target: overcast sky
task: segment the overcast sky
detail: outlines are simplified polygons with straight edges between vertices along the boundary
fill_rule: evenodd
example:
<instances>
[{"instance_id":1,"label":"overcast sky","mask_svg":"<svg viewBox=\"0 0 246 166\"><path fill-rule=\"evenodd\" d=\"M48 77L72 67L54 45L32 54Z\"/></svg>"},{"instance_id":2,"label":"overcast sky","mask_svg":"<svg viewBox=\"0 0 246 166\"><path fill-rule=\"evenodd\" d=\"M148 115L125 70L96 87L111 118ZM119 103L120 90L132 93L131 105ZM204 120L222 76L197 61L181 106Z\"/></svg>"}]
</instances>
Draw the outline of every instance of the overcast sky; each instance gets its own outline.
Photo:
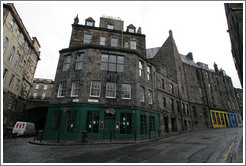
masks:
<instances>
[{"instance_id":1,"label":"overcast sky","mask_svg":"<svg viewBox=\"0 0 246 166\"><path fill-rule=\"evenodd\" d=\"M142 1L121 1L83 1L62 1L58 3L57 1L51 2L47 1L41 2L20 2L16 1L14 4L25 26L31 37L36 36L41 46L41 61L38 62L35 78L45 78L54 80L59 56L59 50L68 48L72 29L71 25L74 21L77 14L79 18L79 24L85 24L85 19L91 17L96 21L95 26L99 27L99 20L102 15L116 17L120 17L124 22L124 32L129 24L133 24L136 28L141 27L142 33L146 35L146 48L161 47L169 35L169 30L172 30L174 39L178 48L179 53L185 55L189 52L193 53L194 62L202 62L208 64L212 70L215 61L219 68L223 68L232 79L234 87L241 88L237 73L232 59L230 38L227 29L228 29L224 6L224 2L219 2L208 1L202 2L196 1L190 2Z\"/></svg>"}]
</instances>

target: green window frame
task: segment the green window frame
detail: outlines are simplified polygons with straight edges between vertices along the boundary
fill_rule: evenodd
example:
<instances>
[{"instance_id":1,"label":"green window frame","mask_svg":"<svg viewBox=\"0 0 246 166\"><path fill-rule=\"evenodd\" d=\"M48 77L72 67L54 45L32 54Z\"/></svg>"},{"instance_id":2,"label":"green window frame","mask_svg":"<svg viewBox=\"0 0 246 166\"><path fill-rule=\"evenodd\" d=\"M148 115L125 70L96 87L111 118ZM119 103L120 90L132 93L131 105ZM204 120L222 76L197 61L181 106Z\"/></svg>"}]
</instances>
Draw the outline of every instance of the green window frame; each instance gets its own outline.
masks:
<instances>
[{"instance_id":1,"label":"green window frame","mask_svg":"<svg viewBox=\"0 0 246 166\"><path fill-rule=\"evenodd\" d=\"M97 111L89 111L87 114L87 120L86 129L88 133L98 133L99 129L99 112Z\"/></svg>"},{"instance_id":2,"label":"green window frame","mask_svg":"<svg viewBox=\"0 0 246 166\"><path fill-rule=\"evenodd\" d=\"M151 131L155 131L155 117L153 116L149 116L149 130Z\"/></svg>"},{"instance_id":3,"label":"green window frame","mask_svg":"<svg viewBox=\"0 0 246 166\"><path fill-rule=\"evenodd\" d=\"M52 115L51 126L51 130L52 132L56 132L59 131L61 122L62 112L63 111L61 111L55 110L57 111L53 111Z\"/></svg>"},{"instance_id":4,"label":"green window frame","mask_svg":"<svg viewBox=\"0 0 246 166\"><path fill-rule=\"evenodd\" d=\"M143 135L147 134L147 119L146 115L140 115L140 134Z\"/></svg>"},{"instance_id":5,"label":"green window frame","mask_svg":"<svg viewBox=\"0 0 246 166\"><path fill-rule=\"evenodd\" d=\"M65 132L68 133L74 133L76 128L76 124L75 126L76 123L77 111L67 111L66 127Z\"/></svg>"},{"instance_id":6,"label":"green window frame","mask_svg":"<svg viewBox=\"0 0 246 166\"><path fill-rule=\"evenodd\" d=\"M120 134L131 134L132 132L132 114L130 113L121 113L120 126Z\"/></svg>"}]
</instances>

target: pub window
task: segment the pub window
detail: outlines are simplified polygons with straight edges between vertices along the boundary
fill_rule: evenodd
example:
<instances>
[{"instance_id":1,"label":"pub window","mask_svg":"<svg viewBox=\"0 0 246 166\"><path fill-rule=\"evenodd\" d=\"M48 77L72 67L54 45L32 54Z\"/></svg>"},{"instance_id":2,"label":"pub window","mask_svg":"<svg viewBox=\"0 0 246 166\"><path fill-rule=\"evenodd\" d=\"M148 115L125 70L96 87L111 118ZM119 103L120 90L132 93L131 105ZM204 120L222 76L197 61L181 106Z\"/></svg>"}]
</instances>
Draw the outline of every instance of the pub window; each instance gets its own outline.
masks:
<instances>
[{"instance_id":1,"label":"pub window","mask_svg":"<svg viewBox=\"0 0 246 166\"><path fill-rule=\"evenodd\" d=\"M83 65L85 54L86 53L79 53L78 55L77 53L76 61L75 70L79 70L83 69Z\"/></svg>"},{"instance_id":2,"label":"pub window","mask_svg":"<svg viewBox=\"0 0 246 166\"><path fill-rule=\"evenodd\" d=\"M51 130L52 132L57 131L59 131L61 122L62 112L63 111L53 111L51 125Z\"/></svg>"},{"instance_id":3,"label":"pub window","mask_svg":"<svg viewBox=\"0 0 246 166\"><path fill-rule=\"evenodd\" d=\"M111 47L118 47L118 38L112 37L111 40Z\"/></svg>"},{"instance_id":4,"label":"pub window","mask_svg":"<svg viewBox=\"0 0 246 166\"><path fill-rule=\"evenodd\" d=\"M101 35L100 41L100 45L103 45L104 46L106 42L106 37L102 36Z\"/></svg>"},{"instance_id":5,"label":"pub window","mask_svg":"<svg viewBox=\"0 0 246 166\"><path fill-rule=\"evenodd\" d=\"M144 63L141 61L139 61L139 76L143 76L143 69Z\"/></svg>"},{"instance_id":6,"label":"pub window","mask_svg":"<svg viewBox=\"0 0 246 166\"><path fill-rule=\"evenodd\" d=\"M90 96L93 97L100 97L101 86L101 82L97 82L93 81L91 82L90 91Z\"/></svg>"},{"instance_id":7,"label":"pub window","mask_svg":"<svg viewBox=\"0 0 246 166\"><path fill-rule=\"evenodd\" d=\"M69 111L71 110L67 111L66 126L66 130L65 128L66 133L74 133L75 131L76 125L75 127L76 121L77 111Z\"/></svg>"},{"instance_id":8,"label":"pub window","mask_svg":"<svg viewBox=\"0 0 246 166\"><path fill-rule=\"evenodd\" d=\"M89 34L84 34L84 43L88 43L88 45L91 41L91 35Z\"/></svg>"},{"instance_id":9,"label":"pub window","mask_svg":"<svg viewBox=\"0 0 246 166\"><path fill-rule=\"evenodd\" d=\"M153 92L150 90L148 90L148 104L153 104Z\"/></svg>"},{"instance_id":10,"label":"pub window","mask_svg":"<svg viewBox=\"0 0 246 166\"><path fill-rule=\"evenodd\" d=\"M124 70L124 57L122 56L112 55L102 54L101 61L101 70L112 71L123 72Z\"/></svg>"},{"instance_id":11,"label":"pub window","mask_svg":"<svg viewBox=\"0 0 246 166\"><path fill-rule=\"evenodd\" d=\"M149 130L151 131L155 131L155 117L153 116L149 116Z\"/></svg>"},{"instance_id":12,"label":"pub window","mask_svg":"<svg viewBox=\"0 0 246 166\"><path fill-rule=\"evenodd\" d=\"M143 102L145 101L145 91L143 87L140 87L140 101Z\"/></svg>"},{"instance_id":13,"label":"pub window","mask_svg":"<svg viewBox=\"0 0 246 166\"><path fill-rule=\"evenodd\" d=\"M70 56L66 56L64 61L63 64L63 71L68 71L70 68L71 56L69 55Z\"/></svg>"},{"instance_id":14,"label":"pub window","mask_svg":"<svg viewBox=\"0 0 246 166\"><path fill-rule=\"evenodd\" d=\"M8 61L11 62L13 55L15 51L15 47L13 46L11 49L10 53L8 57Z\"/></svg>"},{"instance_id":15,"label":"pub window","mask_svg":"<svg viewBox=\"0 0 246 166\"><path fill-rule=\"evenodd\" d=\"M131 134L132 132L132 114L130 113L121 113L120 128L120 133L123 134Z\"/></svg>"},{"instance_id":16,"label":"pub window","mask_svg":"<svg viewBox=\"0 0 246 166\"><path fill-rule=\"evenodd\" d=\"M130 41L130 49L136 50L136 41Z\"/></svg>"},{"instance_id":17,"label":"pub window","mask_svg":"<svg viewBox=\"0 0 246 166\"><path fill-rule=\"evenodd\" d=\"M116 98L116 83L113 83L107 82L106 87L106 98Z\"/></svg>"},{"instance_id":18,"label":"pub window","mask_svg":"<svg viewBox=\"0 0 246 166\"><path fill-rule=\"evenodd\" d=\"M57 97L64 97L65 96L66 88L66 82L61 82L63 83L59 83L58 92Z\"/></svg>"},{"instance_id":19,"label":"pub window","mask_svg":"<svg viewBox=\"0 0 246 166\"><path fill-rule=\"evenodd\" d=\"M89 111L87 114L87 120L86 129L88 133L98 133L99 129L99 112L93 111Z\"/></svg>"},{"instance_id":20,"label":"pub window","mask_svg":"<svg viewBox=\"0 0 246 166\"><path fill-rule=\"evenodd\" d=\"M121 91L121 98L124 99L131 99L131 85L129 84L122 84Z\"/></svg>"},{"instance_id":21,"label":"pub window","mask_svg":"<svg viewBox=\"0 0 246 166\"><path fill-rule=\"evenodd\" d=\"M147 134L147 120L146 115L140 115L140 134L143 135Z\"/></svg>"},{"instance_id":22,"label":"pub window","mask_svg":"<svg viewBox=\"0 0 246 166\"><path fill-rule=\"evenodd\" d=\"M76 81L72 83L71 96L72 97L77 97L79 93L79 81Z\"/></svg>"}]
</instances>

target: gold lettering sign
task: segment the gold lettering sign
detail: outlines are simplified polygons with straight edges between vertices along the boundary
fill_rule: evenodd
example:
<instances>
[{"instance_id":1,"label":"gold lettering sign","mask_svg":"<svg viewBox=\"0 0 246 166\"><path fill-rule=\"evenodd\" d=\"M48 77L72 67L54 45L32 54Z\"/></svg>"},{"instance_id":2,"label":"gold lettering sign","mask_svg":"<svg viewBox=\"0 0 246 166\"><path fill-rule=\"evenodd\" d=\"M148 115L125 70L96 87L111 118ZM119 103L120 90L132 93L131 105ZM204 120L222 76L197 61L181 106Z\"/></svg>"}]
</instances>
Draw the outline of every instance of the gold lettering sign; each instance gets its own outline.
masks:
<instances>
[{"instance_id":1,"label":"gold lettering sign","mask_svg":"<svg viewBox=\"0 0 246 166\"><path fill-rule=\"evenodd\" d=\"M115 110L112 108L108 108L105 112L107 113L105 114L110 114L115 115Z\"/></svg>"}]
</instances>

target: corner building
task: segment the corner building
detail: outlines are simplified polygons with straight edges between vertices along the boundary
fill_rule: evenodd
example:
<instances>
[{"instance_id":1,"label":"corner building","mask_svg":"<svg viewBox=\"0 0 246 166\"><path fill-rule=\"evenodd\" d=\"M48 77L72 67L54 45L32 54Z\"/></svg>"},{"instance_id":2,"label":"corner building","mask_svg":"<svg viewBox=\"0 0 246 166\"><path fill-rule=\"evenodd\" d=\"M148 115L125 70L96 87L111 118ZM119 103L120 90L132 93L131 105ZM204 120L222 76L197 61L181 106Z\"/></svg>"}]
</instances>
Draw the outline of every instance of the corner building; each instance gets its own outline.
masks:
<instances>
[{"instance_id":1,"label":"corner building","mask_svg":"<svg viewBox=\"0 0 246 166\"><path fill-rule=\"evenodd\" d=\"M198 81L192 77L197 77L197 73L202 74L202 68L197 64L193 60L192 54L184 55L180 55L177 48L171 30L168 38L160 48L146 49L145 42L145 35L141 33L141 28L136 29L134 25L128 25L126 31L123 31L124 22L116 19L101 17L99 27L95 27L95 22L91 17L85 20L85 25L78 24L79 20L77 15L72 26L72 32L69 47L61 50L49 109L46 122L43 139L48 140L71 140L80 141L82 137L82 131L88 131L88 140L103 139L124 139L137 140L153 138L163 135L169 132L174 132L186 130L190 130L194 128L204 128L212 126L210 118L210 108L208 100L205 96L207 92L202 79ZM191 70L192 76L189 75Z\"/></svg>"}]
</instances>

